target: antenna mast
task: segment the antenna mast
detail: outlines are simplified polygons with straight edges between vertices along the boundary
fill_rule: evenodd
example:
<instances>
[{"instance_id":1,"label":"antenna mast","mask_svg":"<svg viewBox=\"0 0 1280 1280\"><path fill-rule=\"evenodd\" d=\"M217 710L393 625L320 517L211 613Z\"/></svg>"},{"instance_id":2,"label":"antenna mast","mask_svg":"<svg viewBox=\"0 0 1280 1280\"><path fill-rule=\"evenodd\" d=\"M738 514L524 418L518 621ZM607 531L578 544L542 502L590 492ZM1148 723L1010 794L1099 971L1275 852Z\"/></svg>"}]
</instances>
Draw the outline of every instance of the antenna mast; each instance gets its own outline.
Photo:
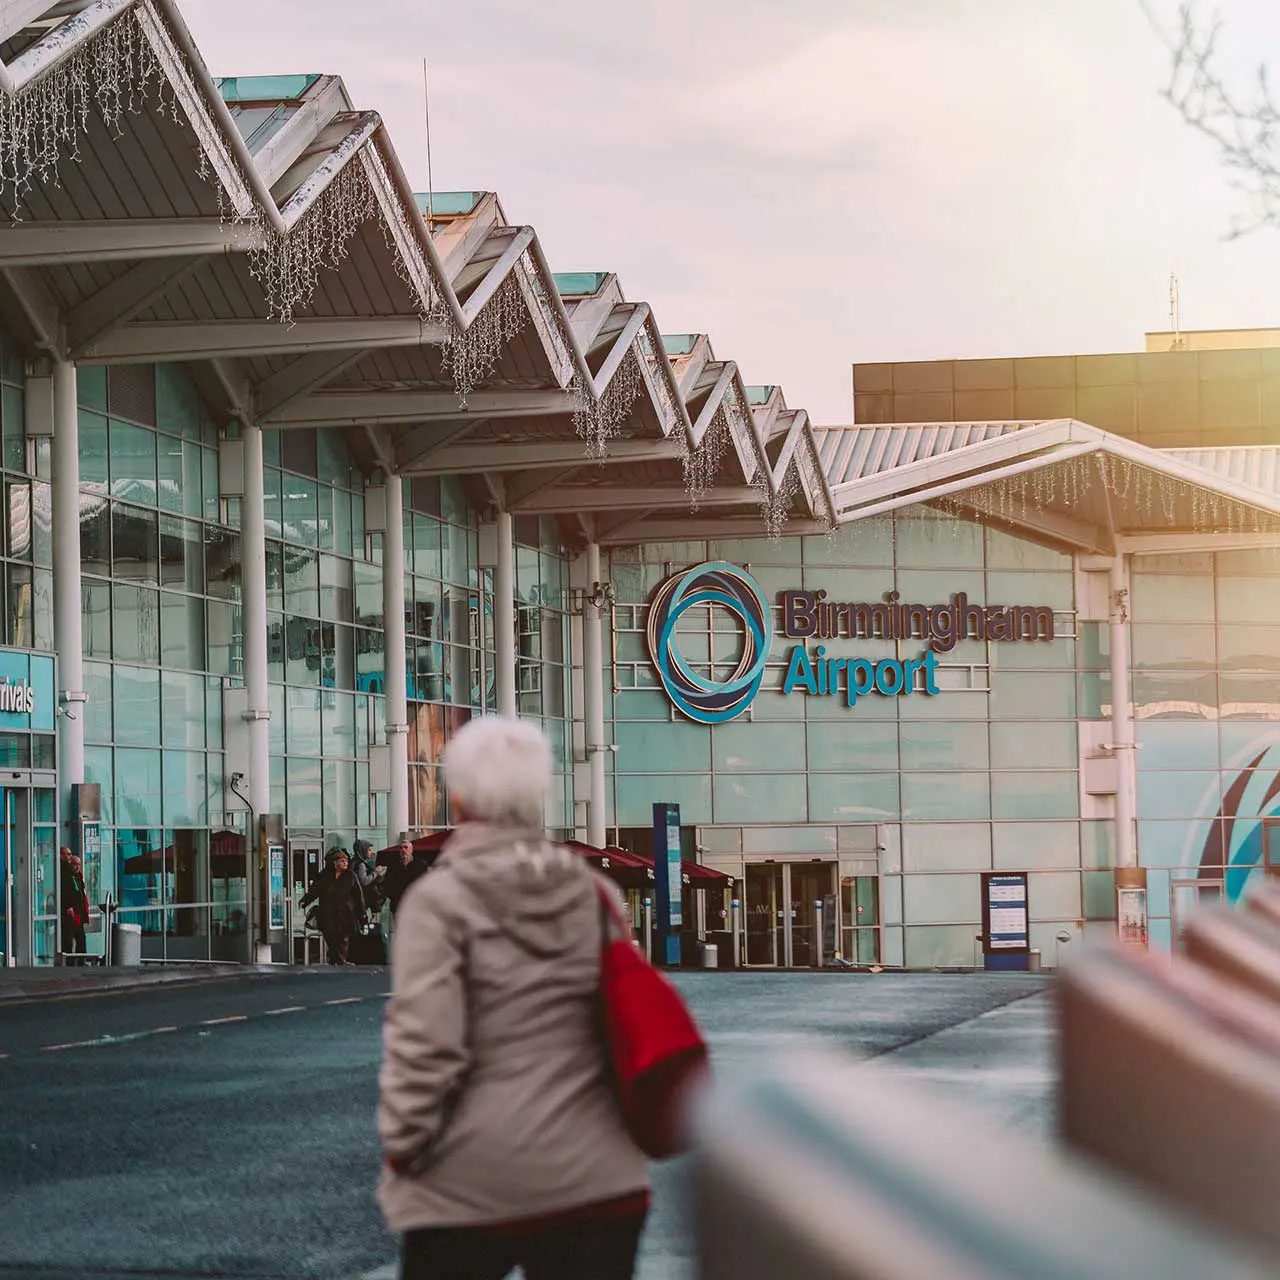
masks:
<instances>
[{"instance_id":1,"label":"antenna mast","mask_svg":"<svg viewBox=\"0 0 1280 1280\"><path fill-rule=\"evenodd\" d=\"M1169 280L1169 305L1170 327L1172 337L1171 350L1180 350L1184 348L1184 342L1181 332L1180 288L1177 275L1171 273Z\"/></svg>"},{"instance_id":2,"label":"antenna mast","mask_svg":"<svg viewBox=\"0 0 1280 1280\"><path fill-rule=\"evenodd\" d=\"M429 100L428 63L424 56L422 64L424 99L424 117L428 187L428 206L426 215L429 233L434 232L434 192L432 172L431 140Z\"/></svg>"}]
</instances>

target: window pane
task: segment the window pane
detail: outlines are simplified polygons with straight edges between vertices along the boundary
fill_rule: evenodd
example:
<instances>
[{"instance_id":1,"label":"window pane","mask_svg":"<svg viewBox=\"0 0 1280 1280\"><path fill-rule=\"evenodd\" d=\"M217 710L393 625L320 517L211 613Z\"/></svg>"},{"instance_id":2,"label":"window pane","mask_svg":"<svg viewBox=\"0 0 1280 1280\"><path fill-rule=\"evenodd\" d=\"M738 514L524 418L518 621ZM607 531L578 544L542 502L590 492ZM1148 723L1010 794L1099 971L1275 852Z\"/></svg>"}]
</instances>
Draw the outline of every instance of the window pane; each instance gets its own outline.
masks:
<instances>
[{"instance_id":1,"label":"window pane","mask_svg":"<svg viewBox=\"0 0 1280 1280\"><path fill-rule=\"evenodd\" d=\"M112 504L112 561L114 578L155 584L159 579L159 558L157 518L154 513L119 504Z\"/></svg>"},{"instance_id":2,"label":"window pane","mask_svg":"<svg viewBox=\"0 0 1280 1280\"><path fill-rule=\"evenodd\" d=\"M287 814L289 826L295 830L306 826L318 831L322 825L321 781L321 760L290 757L286 763Z\"/></svg>"},{"instance_id":3,"label":"window pane","mask_svg":"<svg viewBox=\"0 0 1280 1280\"><path fill-rule=\"evenodd\" d=\"M1072 723L1037 722L1032 723L993 723L990 727L992 766L997 769L1058 768L1075 768L1077 764L1076 726Z\"/></svg>"},{"instance_id":4,"label":"window pane","mask_svg":"<svg viewBox=\"0 0 1280 1280\"><path fill-rule=\"evenodd\" d=\"M78 414L79 436L79 468L81 488L100 494L106 493L108 486L108 434L107 417L81 409Z\"/></svg>"},{"instance_id":5,"label":"window pane","mask_svg":"<svg viewBox=\"0 0 1280 1280\"><path fill-rule=\"evenodd\" d=\"M990 817L989 775L985 773L935 773L903 774L901 778L902 794L902 814L904 819L930 819L963 821L983 819Z\"/></svg>"},{"instance_id":6,"label":"window pane","mask_svg":"<svg viewBox=\"0 0 1280 1280\"><path fill-rule=\"evenodd\" d=\"M158 504L162 509L180 512L184 510L183 493L184 470L183 463L183 441L172 436L161 434L156 436L158 469Z\"/></svg>"},{"instance_id":7,"label":"window pane","mask_svg":"<svg viewBox=\"0 0 1280 1280\"><path fill-rule=\"evenodd\" d=\"M984 769L988 763L988 727L983 723L904 722L900 727L901 768L905 770L930 770L952 768ZM893 767L891 756L888 763L874 767ZM851 728L845 732L858 732Z\"/></svg>"},{"instance_id":8,"label":"window pane","mask_svg":"<svg viewBox=\"0 0 1280 1280\"><path fill-rule=\"evenodd\" d=\"M206 757L203 752L166 750L163 756L163 803L164 821L169 824L184 826L201 826L208 822L206 767Z\"/></svg>"},{"instance_id":9,"label":"window pane","mask_svg":"<svg viewBox=\"0 0 1280 1280\"><path fill-rule=\"evenodd\" d=\"M314 552L301 550L295 547L285 547L285 610L290 613L319 617L318 557Z\"/></svg>"},{"instance_id":10,"label":"window pane","mask_svg":"<svg viewBox=\"0 0 1280 1280\"><path fill-rule=\"evenodd\" d=\"M205 526L205 539L206 589L209 595L225 599L240 599L241 552L241 539L238 532L214 526Z\"/></svg>"},{"instance_id":11,"label":"window pane","mask_svg":"<svg viewBox=\"0 0 1280 1280\"><path fill-rule=\"evenodd\" d=\"M111 552L111 534L110 503L105 499L82 493L79 500L80 512L81 572L106 577L110 575Z\"/></svg>"},{"instance_id":12,"label":"window pane","mask_svg":"<svg viewBox=\"0 0 1280 1280\"><path fill-rule=\"evenodd\" d=\"M204 675L164 672L162 678L162 715L163 743L166 748L174 747L203 748L205 744L205 679Z\"/></svg>"},{"instance_id":13,"label":"window pane","mask_svg":"<svg viewBox=\"0 0 1280 1280\"><path fill-rule=\"evenodd\" d=\"M161 754L158 750L145 750L130 748L117 748L116 755L115 817L120 826L139 827L160 826L162 822L162 799Z\"/></svg>"},{"instance_id":14,"label":"window pane","mask_svg":"<svg viewBox=\"0 0 1280 1280\"><path fill-rule=\"evenodd\" d=\"M112 418L109 444L111 491L113 496L144 505L154 506L156 502L156 438L153 432Z\"/></svg>"},{"instance_id":15,"label":"window pane","mask_svg":"<svg viewBox=\"0 0 1280 1280\"><path fill-rule=\"evenodd\" d=\"M1073 818L1078 815L1078 780L1076 772L1009 772L993 772L991 779L992 817L999 819L1036 819Z\"/></svg>"},{"instance_id":16,"label":"window pane","mask_svg":"<svg viewBox=\"0 0 1280 1280\"><path fill-rule=\"evenodd\" d=\"M183 476L182 511L186 516L199 517L204 513L202 497L202 451L197 444L186 440L183 444Z\"/></svg>"},{"instance_id":17,"label":"window pane","mask_svg":"<svg viewBox=\"0 0 1280 1280\"><path fill-rule=\"evenodd\" d=\"M116 658L130 661L158 663L160 655L159 591L117 583L112 587L112 598L114 622L114 654Z\"/></svg>"},{"instance_id":18,"label":"window pane","mask_svg":"<svg viewBox=\"0 0 1280 1280\"><path fill-rule=\"evenodd\" d=\"M351 561L330 555L322 555L319 562L320 576L320 617L343 622L351 622L353 618L353 585Z\"/></svg>"},{"instance_id":19,"label":"window pane","mask_svg":"<svg viewBox=\"0 0 1280 1280\"><path fill-rule=\"evenodd\" d=\"M82 580L81 588L82 602L82 646L85 657L95 656L103 658L111 658L111 589L107 583Z\"/></svg>"},{"instance_id":20,"label":"window pane","mask_svg":"<svg viewBox=\"0 0 1280 1280\"><path fill-rule=\"evenodd\" d=\"M317 547L317 495L315 482L290 472L282 472L282 533L287 540L311 547Z\"/></svg>"},{"instance_id":21,"label":"window pane","mask_svg":"<svg viewBox=\"0 0 1280 1280\"><path fill-rule=\"evenodd\" d=\"M159 745L161 716L160 689L160 678L157 670L117 664L114 670L114 710L117 742L130 745L143 746Z\"/></svg>"},{"instance_id":22,"label":"window pane","mask_svg":"<svg viewBox=\"0 0 1280 1280\"><path fill-rule=\"evenodd\" d=\"M232 604L210 600L207 605L207 621L208 671L221 675L241 676L243 672L243 656L240 608Z\"/></svg>"},{"instance_id":23,"label":"window pane","mask_svg":"<svg viewBox=\"0 0 1280 1280\"><path fill-rule=\"evenodd\" d=\"M217 450L206 448L201 450L201 463L203 494L203 517L209 521L217 521L220 516L218 458Z\"/></svg>"},{"instance_id":24,"label":"window pane","mask_svg":"<svg viewBox=\"0 0 1280 1280\"><path fill-rule=\"evenodd\" d=\"M166 666L200 671L205 669L206 661L204 602L201 598L175 594L170 592L160 592L162 663Z\"/></svg>"},{"instance_id":25,"label":"window pane","mask_svg":"<svg viewBox=\"0 0 1280 1280\"><path fill-rule=\"evenodd\" d=\"M1135 669L1179 670L1184 669L1214 669L1216 662L1215 631L1213 625L1196 625L1185 623L1178 625L1134 623L1132 627L1132 661Z\"/></svg>"}]
</instances>

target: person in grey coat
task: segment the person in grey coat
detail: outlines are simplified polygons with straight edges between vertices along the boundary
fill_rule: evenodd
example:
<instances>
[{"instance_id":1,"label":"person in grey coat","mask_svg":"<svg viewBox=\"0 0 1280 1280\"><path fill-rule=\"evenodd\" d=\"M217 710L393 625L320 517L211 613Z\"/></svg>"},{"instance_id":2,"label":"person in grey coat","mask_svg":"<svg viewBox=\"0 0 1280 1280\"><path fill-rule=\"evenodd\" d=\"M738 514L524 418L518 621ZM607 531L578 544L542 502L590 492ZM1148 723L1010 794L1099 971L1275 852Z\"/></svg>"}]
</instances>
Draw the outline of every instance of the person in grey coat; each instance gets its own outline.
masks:
<instances>
[{"instance_id":1,"label":"person in grey coat","mask_svg":"<svg viewBox=\"0 0 1280 1280\"><path fill-rule=\"evenodd\" d=\"M385 1013L378 1124L385 1164L378 1197L389 1227L404 1234L402 1277L503 1278L517 1265L530 1280L629 1280L648 1204L647 1162L625 1131L611 1082L598 1020L598 980L604 918L601 894L616 891L578 855L546 841L540 824L551 777L550 745L537 726L489 716L469 723L448 743L443 761L457 828L429 875L410 886L399 908L392 957L393 991Z\"/></svg>"}]
</instances>

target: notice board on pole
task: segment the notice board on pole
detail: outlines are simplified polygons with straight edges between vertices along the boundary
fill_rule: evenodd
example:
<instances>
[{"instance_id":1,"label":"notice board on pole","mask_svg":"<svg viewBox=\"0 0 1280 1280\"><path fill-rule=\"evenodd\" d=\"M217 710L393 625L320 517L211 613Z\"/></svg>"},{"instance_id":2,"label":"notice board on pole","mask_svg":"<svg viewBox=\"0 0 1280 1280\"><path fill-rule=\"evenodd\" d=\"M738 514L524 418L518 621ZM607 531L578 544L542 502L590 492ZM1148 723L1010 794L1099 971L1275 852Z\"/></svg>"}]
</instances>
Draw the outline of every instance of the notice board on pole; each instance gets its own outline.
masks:
<instances>
[{"instance_id":1,"label":"notice board on pole","mask_svg":"<svg viewBox=\"0 0 1280 1280\"><path fill-rule=\"evenodd\" d=\"M660 950L666 964L679 964L679 935L683 920L683 876L679 804L655 803L653 807L653 841L656 919L661 946Z\"/></svg>"},{"instance_id":2,"label":"notice board on pole","mask_svg":"<svg viewBox=\"0 0 1280 1280\"><path fill-rule=\"evenodd\" d=\"M1028 877L1026 872L989 872L982 875L982 907L983 949L985 954L1030 954L1028 887Z\"/></svg>"}]
</instances>

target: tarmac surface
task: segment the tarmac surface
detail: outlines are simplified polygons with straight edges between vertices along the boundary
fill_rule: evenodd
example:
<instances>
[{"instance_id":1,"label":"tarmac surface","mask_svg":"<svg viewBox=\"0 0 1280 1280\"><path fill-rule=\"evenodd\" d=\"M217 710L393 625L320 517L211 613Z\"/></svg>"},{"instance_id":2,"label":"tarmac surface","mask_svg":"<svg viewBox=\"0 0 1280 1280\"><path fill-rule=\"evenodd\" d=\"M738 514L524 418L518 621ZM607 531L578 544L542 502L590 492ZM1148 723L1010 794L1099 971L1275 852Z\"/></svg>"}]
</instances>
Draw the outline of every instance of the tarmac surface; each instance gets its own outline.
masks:
<instances>
[{"instance_id":1,"label":"tarmac surface","mask_svg":"<svg viewBox=\"0 0 1280 1280\"><path fill-rule=\"evenodd\" d=\"M169 1276L347 1279L395 1276L396 1241L384 1230L372 1195L379 1164L372 1121L386 972L349 969L242 975L103 992L0 1000L0 1277L115 1279ZM1047 1135L1052 1125L1052 1033L1047 979L1029 975L732 973L688 973L676 977L709 1036L718 1071L808 1042L880 1059L1027 1132ZM655 1168L655 1204L642 1250L640 1280L689 1280L694 1270L680 1161Z\"/></svg>"}]
</instances>

